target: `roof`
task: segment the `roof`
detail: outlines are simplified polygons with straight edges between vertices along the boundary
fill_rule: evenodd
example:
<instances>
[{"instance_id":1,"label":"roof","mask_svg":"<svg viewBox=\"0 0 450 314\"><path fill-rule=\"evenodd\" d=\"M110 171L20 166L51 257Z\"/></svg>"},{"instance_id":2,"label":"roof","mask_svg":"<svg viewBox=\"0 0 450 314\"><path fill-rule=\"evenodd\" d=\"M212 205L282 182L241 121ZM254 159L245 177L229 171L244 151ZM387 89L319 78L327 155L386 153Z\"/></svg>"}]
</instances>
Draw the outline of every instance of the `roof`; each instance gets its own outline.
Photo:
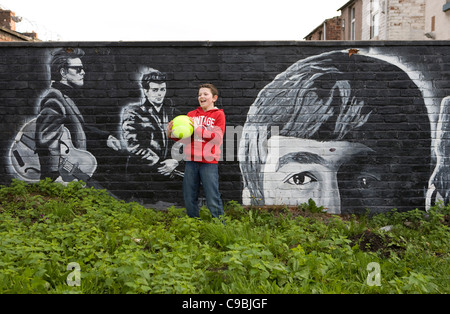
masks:
<instances>
[{"instance_id":1,"label":"roof","mask_svg":"<svg viewBox=\"0 0 450 314\"><path fill-rule=\"evenodd\" d=\"M11 36L16 38L21 41L38 41L40 40L35 40L32 38L18 32L11 30L7 28L3 27L0 26L0 33L6 33Z\"/></svg>"},{"instance_id":2,"label":"roof","mask_svg":"<svg viewBox=\"0 0 450 314\"><path fill-rule=\"evenodd\" d=\"M340 11L346 7L349 6L355 2L357 0L350 0L337 10L338 11Z\"/></svg>"},{"instance_id":3,"label":"roof","mask_svg":"<svg viewBox=\"0 0 450 314\"><path fill-rule=\"evenodd\" d=\"M303 38L305 39L310 36L314 33L320 28L323 27L324 24L331 20L338 18L340 18L340 16L336 16L331 18L326 19L320 24L315 28L307 35Z\"/></svg>"}]
</instances>

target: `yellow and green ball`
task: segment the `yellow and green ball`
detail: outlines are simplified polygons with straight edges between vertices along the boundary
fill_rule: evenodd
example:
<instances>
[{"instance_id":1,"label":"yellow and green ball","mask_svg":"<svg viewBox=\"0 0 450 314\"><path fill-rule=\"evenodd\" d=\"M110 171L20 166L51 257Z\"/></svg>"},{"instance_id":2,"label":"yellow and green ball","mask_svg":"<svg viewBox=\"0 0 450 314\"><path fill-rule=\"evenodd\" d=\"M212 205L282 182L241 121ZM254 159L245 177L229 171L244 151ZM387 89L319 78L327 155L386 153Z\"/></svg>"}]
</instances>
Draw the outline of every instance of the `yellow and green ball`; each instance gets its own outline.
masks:
<instances>
[{"instance_id":1,"label":"yellow and green ball","mask_svg":"<svg viewBox=\"0 0 450 314\"><path fill-rule=\"evenodd\" d=\"M190 137L193 133L193 127L190 118L186 115L179 115L173 119L172 134L175 138L182 139Z\"/></svg>"}]
</instances>

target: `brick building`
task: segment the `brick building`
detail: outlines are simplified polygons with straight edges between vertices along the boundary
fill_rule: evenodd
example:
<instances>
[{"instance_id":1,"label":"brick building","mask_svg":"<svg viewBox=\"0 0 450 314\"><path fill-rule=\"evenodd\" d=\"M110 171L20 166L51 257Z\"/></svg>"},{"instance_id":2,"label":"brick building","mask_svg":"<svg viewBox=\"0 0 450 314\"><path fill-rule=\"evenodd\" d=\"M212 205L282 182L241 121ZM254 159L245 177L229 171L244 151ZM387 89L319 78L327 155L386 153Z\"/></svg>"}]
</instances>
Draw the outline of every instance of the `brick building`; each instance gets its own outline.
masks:
<instances>
[{"instance_id":1,"label":"brick building","mask_svg":"<svg viewBox=\"0 0 450 314\"><path fill-rule=\"evenodd\" d=\"M436 1L428 1L425 10L425 34L427 38L441 40L450 40L450 0L438 0Z\"/></svg>"},{"instance_id":2,"label":"brick building","mask_svg":"<svg viewBox=\"0 0 450 314\"><path fill-rule=\"evenodd\" d=\"M327 33L327 37L319 37L316 33L322 31L323 25L319 26L303 39L310 40L419 40L433 39L446 40L450 39L450 0L435 0L431 1L421 0L350 0L337 10L341 12L341 16L332 18L336 20L340 19L341 27L335 28L336 34L331 34L331 27Z\"/></svg>"},{"instance_id":3,"label":"brick building","mask_svg":"<svg viewBox=\"0 0 450 314\"><path fill-rule=\"evenodd\" d=\"M326 19L323 23L318 26L309 34L304 38L307 40L341 40L341 32L342 26L341 21L341 17L337 16L329 19Z\"/></svg>"},{"instance_id":4,"label":"brick building","mask_svg":"<svg viewBox=\"0 0 450 314\"><path fill-rule=\"evenodd\" d=\"M430 3L435 1L417 0L363 0L363 18L362 39L385 40L421 40L426 39L425 34L425 12L426 2Z\"/></svg>"},{"instance_id":5,"label":"brick building","mask_svg":"<svg viewBox=\"0 0 450 314\"><path fill-rule=\"evenodd\" d=\"M21 18L16 16L15 13L9 10L4 10L0 8L0 41L39 41L37 33L33 32L29 33L21 33L16 31L16 22L20 22Z\"/></svg>"},{"instance_id":6,"label":"brick building","mask_svg":"<svg viewBox=\"0 0 450 314\"><path fill-rule=\"evenodd\" d=\"M342 12L341 13L342 28L341 29L342 33L340 35L342 40L361 40L362 36L362 0L353 0L346 3L346 4L337 10Z\"/></svg>"}]
</instances>

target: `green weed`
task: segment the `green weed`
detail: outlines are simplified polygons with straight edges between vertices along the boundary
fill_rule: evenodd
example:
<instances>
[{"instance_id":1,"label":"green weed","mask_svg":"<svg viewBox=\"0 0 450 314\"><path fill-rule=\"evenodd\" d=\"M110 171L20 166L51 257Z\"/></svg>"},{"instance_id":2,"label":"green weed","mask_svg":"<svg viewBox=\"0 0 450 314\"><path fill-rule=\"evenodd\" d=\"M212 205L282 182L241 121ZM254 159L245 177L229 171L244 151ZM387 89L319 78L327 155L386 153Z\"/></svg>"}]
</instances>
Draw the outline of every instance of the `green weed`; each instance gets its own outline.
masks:
<instances>
[{"instance_id":1,"label":"green weed","mask_svg":"<svg viewBox=\"0 0 450 314\"><path fill-rule=\"evenodd\" d=\"M450 234L449 227L450 207L437 206L429 211L392 212L371 217L354 215L349 217L326 214L312 200L294 211L286 207L274 209L255 207L246 208L234 201L225 204L225 216L220 219L212 218L207 209L202 209L201 219L190 219L183 208L172 207L165 211L152 210L135 203L126 203L110 197L106 192L87 188L80 182L71 183L66 187L46 180L32 185L15 180L8 186L0 186L0 293L194 293L439 293L446 294L450 292L450 275L449 260ZM80 286L71 286L67 284L69 262L80 265ZM368 285L368 263L378 263L381 271L379 285Z\"/></svg>"}]
</instances>

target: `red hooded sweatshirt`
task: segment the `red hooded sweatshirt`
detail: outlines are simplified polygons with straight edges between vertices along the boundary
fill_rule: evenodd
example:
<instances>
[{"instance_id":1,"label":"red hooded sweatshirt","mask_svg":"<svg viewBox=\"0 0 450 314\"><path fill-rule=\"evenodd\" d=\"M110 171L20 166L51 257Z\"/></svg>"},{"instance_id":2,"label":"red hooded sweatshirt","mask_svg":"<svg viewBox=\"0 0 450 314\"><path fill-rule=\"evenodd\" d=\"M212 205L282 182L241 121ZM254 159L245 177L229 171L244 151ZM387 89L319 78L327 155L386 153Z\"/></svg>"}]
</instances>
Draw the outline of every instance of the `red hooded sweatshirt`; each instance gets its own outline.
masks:
<instances>
[{"instance_id":1,"label":"red hooded sweatshirt","mask_svg":"<svg viewBox=\"0 0 450 314\"><path fill-rule=\"evenodd\" d=\"M223 110L215 108L205 112L200 106L195 110L191 111L187 114L189 117L193 117L195 122L198 126L194 131L191 137L182 141L186 144L184 150L187 160L206 163L218 163L221 155L221 148L225 131L225 115Z\"/></svg>"}]
</instances>

